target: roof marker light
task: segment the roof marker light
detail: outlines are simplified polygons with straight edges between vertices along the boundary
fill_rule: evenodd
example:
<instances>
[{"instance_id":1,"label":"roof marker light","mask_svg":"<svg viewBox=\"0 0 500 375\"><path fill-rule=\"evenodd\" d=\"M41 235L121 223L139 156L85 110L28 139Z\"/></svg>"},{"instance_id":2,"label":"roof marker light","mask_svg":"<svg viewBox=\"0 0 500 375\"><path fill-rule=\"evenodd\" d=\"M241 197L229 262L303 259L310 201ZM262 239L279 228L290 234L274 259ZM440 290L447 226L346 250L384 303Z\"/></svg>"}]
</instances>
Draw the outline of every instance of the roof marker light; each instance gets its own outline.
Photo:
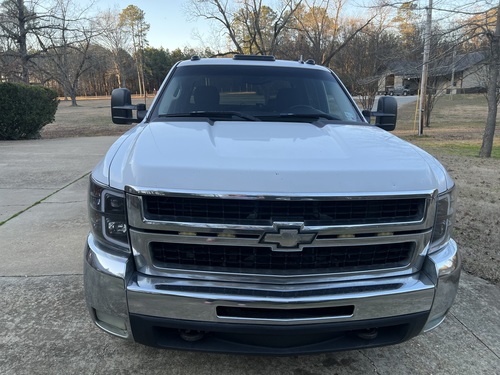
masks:
<instances>
[{"instance_id":1,"label":"roof marker light","mask_svg":"<svg viewBox=\"0 0 500 375\"><path fill-rule=\"evenodd\" d=\"M272 55L252 55L236 54L235 56L234 54L233 60L244 60L263 61L275 61L275 57Z\"/></svg>"}]
</instances>

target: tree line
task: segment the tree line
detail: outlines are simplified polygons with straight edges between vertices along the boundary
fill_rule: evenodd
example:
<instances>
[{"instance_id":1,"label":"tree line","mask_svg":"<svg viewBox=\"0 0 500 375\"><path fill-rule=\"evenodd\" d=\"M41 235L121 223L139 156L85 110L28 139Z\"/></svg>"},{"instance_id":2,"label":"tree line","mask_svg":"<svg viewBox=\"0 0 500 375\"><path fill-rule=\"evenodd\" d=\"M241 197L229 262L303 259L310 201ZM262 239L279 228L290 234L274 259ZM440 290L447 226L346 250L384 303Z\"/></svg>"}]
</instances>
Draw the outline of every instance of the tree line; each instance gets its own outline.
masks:
<instances>
[{"instance_id":1,"label":"tree line","mask_svg":"<svg viewBox=\"0 0 500 375\"><path fill-rule=\"evenodd\" d=\"M204 19L212 23L214 35L199 35L199 49L182 47L172 51L148 46L147 35L149 28L146 13L136 6L130 5L123 9L110 9L96 14L92 3L86 5L75 0L3 0L0 4L0 80L42 84L57 89L61 96L68 96L76 106L76 95L107 95L115 87L127 87L141 96L157 90L170 68L177 62L195 54L206 57L230 56L236 53L274 55L278 58L297 60L313 59L316 63L332 68L340 77L352 93L361 94L364 107L371 108L375 95L379 89L378 82L392 63L404 61L421 62L425 36L425 16L426 1L405 1L379 0L366 7L355 7L346 0L277 0L272 2L261 0L188 0L188 14L191 20ZM442 0L433 10L437 18L432 27L431 42L431 61L438 65L449 56L483 50L487 58L488 74L489 112L496 110L498 103L498 76L500 49L500 34L498 23L500 4L496 5L490 1ZM435 91L430 87L426 110L430 111L436 99ZM427 86L434 85L430 79Z\"/></svg>"}]
</instances>

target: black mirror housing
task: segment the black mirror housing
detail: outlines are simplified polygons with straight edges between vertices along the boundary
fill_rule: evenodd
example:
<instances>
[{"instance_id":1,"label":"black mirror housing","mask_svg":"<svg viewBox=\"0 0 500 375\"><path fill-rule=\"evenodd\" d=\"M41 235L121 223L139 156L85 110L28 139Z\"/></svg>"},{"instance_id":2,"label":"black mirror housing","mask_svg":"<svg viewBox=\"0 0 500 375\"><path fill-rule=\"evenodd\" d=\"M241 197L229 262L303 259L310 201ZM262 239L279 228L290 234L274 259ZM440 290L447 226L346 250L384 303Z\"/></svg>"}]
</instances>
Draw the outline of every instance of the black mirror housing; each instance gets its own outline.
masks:
<instances>
[{"instance_id":1,"label":"black mirror housing","mask_svg":"<svg viewBox=\"0 0 500 375\"><path fill-rule=\"evenodd\" d=\"M112 91L111 102L111 106L112 122L116 124L129 124L141 122L146 116L147 112L145 104L132 105L131 98L131 94L129 89L123 88L119 88ZM133 118L133 110L137 110L137 118Z\"/></svg>"},{"instance_id":2,"label":"black mirror housing","mask_svg":"<svg viewBox=\"0 0 500 375\"><path fill-rule=\"evenodd\" d=\"M138 122L142 122L146 116L147 114L146 105L143 103L141 103L136 105L137 115L137 120Z\"/></svg>"},{"instance_id":3,"label":"black mirror housing","mask_svg":"<svg viewBox=\"0 0 500 375\"><path fill-rule=\"evenodd\" d=\"M376 116L375 125L387 131L391 131L395 129L396 125L397 115L397 100L393 97L387 96L383 96L378 99L377 110L376 112L372 112L372 116Z\"/></svg>"}]
</instances>

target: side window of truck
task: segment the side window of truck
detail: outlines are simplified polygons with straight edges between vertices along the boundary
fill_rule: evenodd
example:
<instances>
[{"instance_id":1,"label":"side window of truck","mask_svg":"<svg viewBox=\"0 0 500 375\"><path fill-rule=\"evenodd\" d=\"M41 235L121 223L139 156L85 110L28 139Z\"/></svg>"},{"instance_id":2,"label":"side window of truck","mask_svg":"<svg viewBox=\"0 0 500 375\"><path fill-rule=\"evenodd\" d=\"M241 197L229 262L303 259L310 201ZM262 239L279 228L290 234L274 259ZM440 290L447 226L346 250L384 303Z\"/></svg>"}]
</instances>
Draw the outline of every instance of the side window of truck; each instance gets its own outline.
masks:
<instances>
[{"instance_id":1,"label":"side window of truck","mask_svg":"<svg viewBox=\"0 0 500 375\"><path fill-rule=\"evenodd\" d=\"M183 91L182 86L180 80L174 77L162 94L158 112L160 114L169 114L178 112L177 110L180 105L181 97Z\"/></svg>"}]
</instances>

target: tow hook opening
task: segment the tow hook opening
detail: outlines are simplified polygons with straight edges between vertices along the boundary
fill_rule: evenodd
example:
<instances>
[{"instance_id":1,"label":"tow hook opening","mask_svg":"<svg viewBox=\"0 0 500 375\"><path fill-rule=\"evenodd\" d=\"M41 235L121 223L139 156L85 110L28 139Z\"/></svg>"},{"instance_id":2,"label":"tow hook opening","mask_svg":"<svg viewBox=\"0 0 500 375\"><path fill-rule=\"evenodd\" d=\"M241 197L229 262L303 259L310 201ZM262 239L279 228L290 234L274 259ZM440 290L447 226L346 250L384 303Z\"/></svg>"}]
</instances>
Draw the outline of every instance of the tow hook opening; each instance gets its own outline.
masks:
<instances>
[{"instance_id":1,"label":"tow hook opening","mask_svg":"<svg viewBox=\"0 0 500 375\"><path fill-rule=\"evenodd\" d=\"M205 336L206 332L202 331L185 329L183 330L179 330L179 334L182 339L188 342L195 342L201 340Z\"/></svg>"},{"instance_id":2,"label":"tow hook opening","mask_svg":"<svg viewBox=\"0 0 500 375\"><path fill-rule=\"evenodd\" d=\"M371 328L362 330L356 332L356 335L360 338L366 340L373 340L377 338L378 334L378 328Z\"/></svg>"}]
</instances>

